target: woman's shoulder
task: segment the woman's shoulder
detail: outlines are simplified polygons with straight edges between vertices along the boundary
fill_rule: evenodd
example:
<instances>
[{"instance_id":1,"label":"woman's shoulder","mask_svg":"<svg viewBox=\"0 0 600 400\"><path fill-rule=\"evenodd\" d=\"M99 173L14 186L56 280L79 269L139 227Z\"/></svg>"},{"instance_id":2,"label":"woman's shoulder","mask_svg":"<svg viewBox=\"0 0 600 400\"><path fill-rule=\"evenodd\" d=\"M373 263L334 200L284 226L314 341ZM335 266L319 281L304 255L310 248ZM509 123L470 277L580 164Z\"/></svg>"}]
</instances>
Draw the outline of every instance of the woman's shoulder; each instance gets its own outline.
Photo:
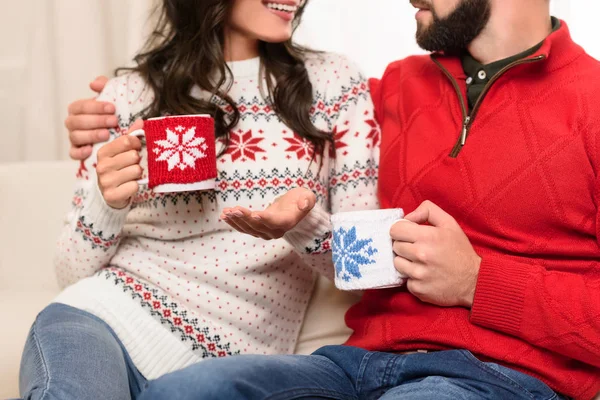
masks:
<instances>
[{"instance_id":1,"label":"woman's shoulder","mask_svg":"<svg viewBox=\"0 0 600 400\"><path fill-rule=\"evenodd\" d=\"M332 52L312 52L307 54L305 63L308 70L312 73L324 75L330 74L337 75L345 73L352 74L362 74L362 71L357 62L356 62L347 56L343 54Z\"/></svg>"},{"instance_id":2,"label":"woman's shoulder","mask_svg":"<svg viewBox=\"0 0 600 400\"><path fill-rule=\"evenodd\" d=\"M342 85L347 85L353 82L367 81L359 65L348 57L342 54L331 52L314 52L308 54L305 62L309 77L314 86L321 87L319 86Z\"/></svg>"},{"instance_id":3,"label":"woman's shoulder","mask_svg":"<svg viewBox=\"0 0 600 400\"><path fill-rule=\"evenodd\" d=\"M135 72L131 72L116 76L108 81L98 100L112 102L116 107L118 112L123 113L127 111L132 114L136 114L146 108L154 99L153 93L144 79L141 75Z\"/></svg>"}]
</instances>

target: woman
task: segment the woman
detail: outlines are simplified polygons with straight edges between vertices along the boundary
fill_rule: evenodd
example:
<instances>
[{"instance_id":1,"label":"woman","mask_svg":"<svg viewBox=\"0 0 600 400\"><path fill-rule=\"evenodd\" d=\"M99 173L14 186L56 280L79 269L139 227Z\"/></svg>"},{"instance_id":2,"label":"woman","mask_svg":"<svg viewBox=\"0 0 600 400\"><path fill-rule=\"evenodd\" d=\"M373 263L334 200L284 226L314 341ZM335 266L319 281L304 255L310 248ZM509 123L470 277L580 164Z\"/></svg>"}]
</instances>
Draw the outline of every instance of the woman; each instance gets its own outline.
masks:
<instances>
[{"instance_id":1,"label":"woman","mask_svg":"<svg viewBox=\"0 0 600 400\"><path fill-rule=\"evenodd\" d=\"M111 131L109 142L95 145L90 158L81 165L72 208L61 235L56 263L59 282L67 289L35 321L25 348L21 372L21 392L25 399L138 399L147 381L208 358L250 353L265 354L293 352L314 281L314 271L333 276L329 247L329 212L376 208L376 176L379 135L365 78L343 56L312 53L293 44L291 37L305 5L296 0L163 0L160 19L145 51L136 57L137 66L107 84L98 100L114 103L120 129ZM166 114L211 114L215 119L219 158L217 188L213 191L158 195L137 186L144 166L142 145L137 138L124 135L136 119ZM251 215L240 210L262 210L266 212ZM284 236L282 240L267 242L263 240ZM236 231L251 232L254 238Z\"/></svg>"}]
</instances>

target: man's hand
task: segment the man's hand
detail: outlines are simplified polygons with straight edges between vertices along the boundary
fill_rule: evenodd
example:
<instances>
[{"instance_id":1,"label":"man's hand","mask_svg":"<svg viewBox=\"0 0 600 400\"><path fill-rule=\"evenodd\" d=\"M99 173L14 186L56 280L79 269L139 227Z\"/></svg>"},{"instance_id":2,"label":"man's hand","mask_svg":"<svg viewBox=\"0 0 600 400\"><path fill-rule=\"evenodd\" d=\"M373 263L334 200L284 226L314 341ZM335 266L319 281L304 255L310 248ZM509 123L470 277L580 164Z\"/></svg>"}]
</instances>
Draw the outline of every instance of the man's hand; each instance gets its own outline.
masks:
<instances>
[{"instance_id":1,"label":"man's hand","mask_svg":"<svg viewBox=\"0 0 600 400\"><path fill-rule=\"evenodd\" d=\"M118 127L118 122L115 113L115 107L112 103L96 101L94 98L78 100L68 106L68 116L65 121L65 125L69 132L69 137L71 144L70 157L76 160L84 160L90 156L92 152L92 145L100 142L107 141L109 137L109 133L108 129ZM108 78L102 76L97 78L90 84L90 88L98 94L103 90Z\"/></svg>"},{"instance_id":2,"label":"man's hand","mask_svg":"<svg viewBox=\"0 0 600 400\"><path fill-rule=\"evenodd\" d=\"M226 208L222 211L221 219L240 232L244 233L267 240L276 239L280 238L287 232L296 226L314 207L316 203L316 195L311 191L304 188L295 188L275 200L265 211L253 212L242 207Z\"/></svg>"},{"instance_id":3,"label":"man's hand","mask_svg":"<svg viewBox=\"0 0 600 400\"><path fill-rule=\"evenodd\" d=\"M99 188L107 204L114 209L123 209L129 204L131 197L135 195L139 188L137 180L141 178L143 171L139 164L140 159L139 152L142 146L139 138L128 134L120 137L100 148L98 152L98 160L96 168ZM130 128L129 133L135 130L143 128L143 121L137 120Z\"/></svg>"},{"instance_id":4,"label":"man's hand","mask_svg":"<svg viewBox=\"0 0 600 400\"><path fill-rule=\"evenodd\" d=\"M471 308L473 301L481 259L475 252L467 237L453 217L431 202L425 201L416 210L405 217L406 221L400 221L392 227L390 233L394 243L394 251L397 256L394 262L396 270L408 277L407 286L409 291L422 301L440 306L453 307L458 306ZM420 225L426 223L430 225Z\"/></svg>"}]
</instances>

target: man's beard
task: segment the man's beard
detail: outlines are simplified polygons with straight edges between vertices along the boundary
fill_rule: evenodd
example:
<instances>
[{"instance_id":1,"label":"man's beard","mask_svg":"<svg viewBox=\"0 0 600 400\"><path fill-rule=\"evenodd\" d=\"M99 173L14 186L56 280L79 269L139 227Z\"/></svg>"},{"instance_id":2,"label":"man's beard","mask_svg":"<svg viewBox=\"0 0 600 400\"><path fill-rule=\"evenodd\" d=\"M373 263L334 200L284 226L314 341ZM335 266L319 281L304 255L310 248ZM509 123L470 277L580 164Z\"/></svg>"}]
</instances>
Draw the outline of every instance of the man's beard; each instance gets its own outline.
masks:
<instances>
[{"instance_id":1,"label":"man's beard","mask_svg":"<svg viewBox=\"0 0 600 400\"><path fill-rule=\"evenodd\" d=\"M491 12L489 0L463 0L456 9L448 16L444 18L439 18L434 9L430 9L433 16L433 21L429 26L425 27L419 26L416 37L418 45L425 50L433 52L443 52L447 54L455 54L464 50L482 31L489 21ZM413 2L418 4L418 1Z\"/></svg>"}]
</instances>

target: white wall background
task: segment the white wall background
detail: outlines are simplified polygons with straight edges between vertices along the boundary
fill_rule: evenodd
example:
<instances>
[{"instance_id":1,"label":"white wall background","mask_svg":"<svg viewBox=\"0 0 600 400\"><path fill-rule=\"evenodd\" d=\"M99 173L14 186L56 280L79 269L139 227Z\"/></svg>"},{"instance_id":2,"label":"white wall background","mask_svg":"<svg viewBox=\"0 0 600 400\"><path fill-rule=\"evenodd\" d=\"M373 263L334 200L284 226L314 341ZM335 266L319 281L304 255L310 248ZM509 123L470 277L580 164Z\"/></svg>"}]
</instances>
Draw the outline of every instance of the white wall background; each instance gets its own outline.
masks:
<instances>
[{"instance_id":1,"label":"white wall background","mask_svg":"<svg viewBox=\"0 0 600 400\"><path fill-rule=\"evenodd\" d=\"M67 157L68 149L65 130L62 126L67 106L72 100L91 95L86 84L98 74L109 74L115 66L126 64L138 48L143 36L145 19L152 0L18 0L0 0L0 141L0 162L61 159ZM407 0L311 0L303 25L298 33L298 40L315 48L345 53L357 61L369 76L379 76L389 62L420 51L414 41L415 22L414 11ZM600 3L595 0L551 0L554 14L569 21L573 37L587 49L589 53L600 59L600 28L597 20L600 13Z\"/></svg>"},{"instance_id":2,"label":"white wall background","mask_svg":"<svg viewBox=\"0 0 600 400\"><path fill-rule=\"evenodd\" d=\"M348 55L360 64L369 76L380 76L390 62L411 54L422 53L414 41L416 23L414 19L415 9L410 5L408 0L311 0L302 25L299 30L297 38L302 42L323 50L337 51ZM583 45L590 54L600 59L600 27L598 23L600 12L600 3L596 0L551 0L552 14L567 21L575 41Z\"/></svg>"},{"instance_id":3,"label":"white wall background","mask_svg":"<svg viewBox=\"0 0 600 400\"><path fill-rule=\"evenodd\" d=\"M28 160L54 160L68 157L68 150L63 122L66 115L66 107L72 100L91 95L87 83L99 74L110 74L115 67L123 64L132 57L140 42L150 0L0 0L0 162Z\"/></svg>"}]
</instances>

